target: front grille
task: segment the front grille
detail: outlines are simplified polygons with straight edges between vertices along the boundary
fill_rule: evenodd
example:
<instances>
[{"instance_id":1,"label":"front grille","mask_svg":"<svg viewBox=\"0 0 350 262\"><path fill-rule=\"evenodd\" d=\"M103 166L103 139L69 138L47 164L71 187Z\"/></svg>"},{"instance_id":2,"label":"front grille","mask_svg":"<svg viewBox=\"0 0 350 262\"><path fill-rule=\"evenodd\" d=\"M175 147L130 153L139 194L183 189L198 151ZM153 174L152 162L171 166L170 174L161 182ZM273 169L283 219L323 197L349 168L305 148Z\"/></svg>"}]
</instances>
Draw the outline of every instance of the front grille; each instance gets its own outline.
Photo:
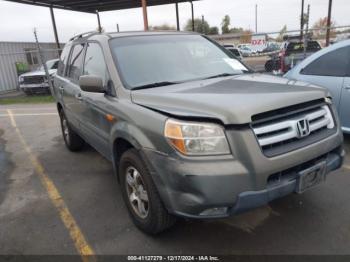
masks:
<instances>
[{"instance_id":1,"label":"front grille","mask_svg":"<svg viewBox=\"0 0 350 262\"><path fill-rule=\"evenodd\" d=\"M45 79L45 77L43 76L26 76L24 77L23 78L23 83L26 84L39 84L44 83Z\"/></svg>"},{"instance_id":2,"label":"front grille","mask_svg":"<svg viewBox=\"0 0 350 262\"><path fill-rule=\"evenodd\" d=\"M264 154L270 157L291 151L316 142L325 138L335 131L335 125L331 111L327 104L317 102L319 103L310 103L305 107L294 106L293 110L287 110L281 109L266 113L262 113L267 117L265 119L258 115L254 118L258 120L252 122L252 128L255 134L259 144Z\"/></svg>"}]
</instances>

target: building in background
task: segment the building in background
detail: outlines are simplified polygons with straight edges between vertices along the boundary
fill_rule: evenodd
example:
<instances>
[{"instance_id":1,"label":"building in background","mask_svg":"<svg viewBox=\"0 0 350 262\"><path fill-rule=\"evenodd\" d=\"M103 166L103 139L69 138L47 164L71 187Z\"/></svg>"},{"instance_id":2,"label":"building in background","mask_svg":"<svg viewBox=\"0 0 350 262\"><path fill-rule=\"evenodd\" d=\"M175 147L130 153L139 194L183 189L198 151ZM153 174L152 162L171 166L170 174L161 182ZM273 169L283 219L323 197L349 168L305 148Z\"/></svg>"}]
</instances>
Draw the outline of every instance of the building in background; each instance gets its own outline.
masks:
<instances>
[{"instance_id":1,"label":"building in background","mask_svg":"<svg viewBox=\"0 0 350 262\"><path fill-rule=\"evenodd\" d=\"M0 93L7 92L7 91L16 90L18 86L18 75L25 72L34 70L40 66L40 58L37 49L36 43L32 42L0 42ZM53 59L58 57L58 53L56 49L56 43L41 43L40 45L44 52L45 60Z\"/></svg>"}]
</instances>

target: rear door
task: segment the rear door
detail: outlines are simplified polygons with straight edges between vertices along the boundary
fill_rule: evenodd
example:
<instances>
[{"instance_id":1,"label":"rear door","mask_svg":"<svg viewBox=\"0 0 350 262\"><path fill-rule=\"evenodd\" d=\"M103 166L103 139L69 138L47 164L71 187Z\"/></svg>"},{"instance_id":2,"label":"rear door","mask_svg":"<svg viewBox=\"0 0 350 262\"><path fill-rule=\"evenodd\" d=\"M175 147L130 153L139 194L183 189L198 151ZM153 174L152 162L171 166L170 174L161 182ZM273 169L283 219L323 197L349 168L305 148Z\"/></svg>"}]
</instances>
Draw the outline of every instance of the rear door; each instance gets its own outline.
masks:
<instances>
[{"instance_id":1,"label":"rear door","mask_svg":"<svg viewBox=\"0 0 350 262\"><path fill-rule=\"evenodd\" d=\"M79 129L83 111L82 101L81 90L79 86L79 77L81 76L82 72L84 54L85 48L84 50L85 45L83 43L79 43L74 45L71 51L66 74L66 82L63 87L63 99L65 106L65 110L66 116L70 124Z\"/></svg>"},{"instance_id":2,"label":"rear door","mask_svg":"<svg viewBox=\"0 0 350 262\"><path fill-rule=\"evenodd\" d=\"M66 86L67 81L65 77L65 72L66 72L69 55L71 50L71 46L70 44L66 44L64 48L60 57L60 59L58 62L58 66L57 73L54 77L54 91L53 95L55 96L57 101L60 101L63 105L64 106L63 100L64 86Z\"/></svg>"}]
</instances>

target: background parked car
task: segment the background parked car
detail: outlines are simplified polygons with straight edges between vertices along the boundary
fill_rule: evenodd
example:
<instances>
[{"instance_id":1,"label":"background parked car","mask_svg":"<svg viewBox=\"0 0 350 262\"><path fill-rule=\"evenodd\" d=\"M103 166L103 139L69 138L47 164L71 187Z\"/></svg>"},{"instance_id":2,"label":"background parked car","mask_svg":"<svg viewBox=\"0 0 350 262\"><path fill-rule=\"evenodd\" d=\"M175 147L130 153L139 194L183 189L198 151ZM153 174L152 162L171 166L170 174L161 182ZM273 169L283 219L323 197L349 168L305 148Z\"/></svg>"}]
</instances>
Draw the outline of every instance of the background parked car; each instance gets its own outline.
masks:
<instances>
[{"instance_id":1,"label":"background parked car","mask_svg":"<svg viewBox=\"0 0 350 262\"><path fill-rule=\"evenodd\" d=\"M37 70L35 71L22 74L19 77L19 84L20 90L21 90L28 95L36 93L50 93L50 90L48 80L46 76L45 71L43 66L42 66ZM47 67L51 76L56 73L59 59L53 59L55 60L50 60L46 62Z\"/></svg>"},{"instance_id":2,"label":"background parked car","mask_svg":"<svg viewBox=\"0 0 350 262\"><path fill-rule=\"evenodd\" d=\"M285 73L303 60L307 57L320 50L321 48L320 44L316 41L312 40L307 41L306 51L304 54L304 43L299 41L287 41L282 43L281 48L281 52L277 55L274 56L269 60L265 63L265 69L268 73L274 70L280 70Z\"/></svg>"},{"instance_id":3,"label":"background parked car","mask_svg":"<svg viewBox=\"0 0 350 262\"><path fill-rule=\"evenodd\" d=\"M243 57L247 57L251 55L256 54L256 51L252 50L250 47L246 46L241 46L240 48L239 46L239 51L240 51Z\"/></svg>"},{"instance_id":4,"label":"background parked car","mask_svg":"<svg viewBox=\"0 0 350 262\"><path fill-rule=\"evenodd\" d=\"M350 133L350 40L345 40L326 48L314 54L303 61L287 73L284 77L294 80L299 80L325 87L329 90L333 98L333 102L337 108L341 119L342 128L345 133Z\"/></svg>"}]
</instances>

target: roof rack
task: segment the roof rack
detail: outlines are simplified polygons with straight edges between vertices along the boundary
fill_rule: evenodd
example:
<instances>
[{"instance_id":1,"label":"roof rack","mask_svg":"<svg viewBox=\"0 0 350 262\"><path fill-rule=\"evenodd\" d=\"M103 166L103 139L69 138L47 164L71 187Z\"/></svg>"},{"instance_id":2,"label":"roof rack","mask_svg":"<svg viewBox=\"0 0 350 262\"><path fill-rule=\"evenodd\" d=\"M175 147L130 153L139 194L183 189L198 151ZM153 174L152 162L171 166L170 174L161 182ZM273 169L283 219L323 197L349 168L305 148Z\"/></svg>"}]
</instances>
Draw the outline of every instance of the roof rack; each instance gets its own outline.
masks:
<instances>
[{"instance_id":1,"label":"roof rack","mask_svg":"<svg viewBox=\"0 0 350 262\"><path fill-rule=\"evenodd\" d=\"M71 40L68 41L72 41L75 40L79 38L83 38L82 37L94 34L98 34L101 32L95 31L89 31L87 32L86 32L76 35L69 39Z\"/></svg>"}]
</instances>

